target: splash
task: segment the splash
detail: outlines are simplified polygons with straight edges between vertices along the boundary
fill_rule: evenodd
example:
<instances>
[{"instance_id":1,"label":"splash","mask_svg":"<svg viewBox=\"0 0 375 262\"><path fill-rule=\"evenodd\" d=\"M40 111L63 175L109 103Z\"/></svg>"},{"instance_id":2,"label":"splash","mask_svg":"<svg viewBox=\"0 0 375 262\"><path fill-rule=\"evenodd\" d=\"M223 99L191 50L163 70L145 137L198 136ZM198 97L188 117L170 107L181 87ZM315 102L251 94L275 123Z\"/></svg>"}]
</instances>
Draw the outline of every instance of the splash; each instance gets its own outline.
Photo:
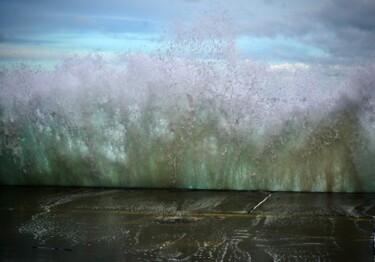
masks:
<instances>
[{"instance_id":1,"label":"splash","mask_svg":"<svg viewBox=\"0 0 375 262\"><path fill-rule=\"evenodd\" d=\"M75 57L63 61L52 70L35 69L26 66L10 70L2 70L0 76L0 183L11 185L44 185L134 187L257 190L375 192L374 172L375 168L374 113L375 106L374 67L361 68L342 77L342 82L306 66L287 67L264 64L245 58L236 47L234 39L220 23L226 24L225 13L213 18L192 26L178 24L172 39L161 43L161 48L152 53L130 52L111 60L95 54L83 58Z\"/></svg>"}]
</instances>

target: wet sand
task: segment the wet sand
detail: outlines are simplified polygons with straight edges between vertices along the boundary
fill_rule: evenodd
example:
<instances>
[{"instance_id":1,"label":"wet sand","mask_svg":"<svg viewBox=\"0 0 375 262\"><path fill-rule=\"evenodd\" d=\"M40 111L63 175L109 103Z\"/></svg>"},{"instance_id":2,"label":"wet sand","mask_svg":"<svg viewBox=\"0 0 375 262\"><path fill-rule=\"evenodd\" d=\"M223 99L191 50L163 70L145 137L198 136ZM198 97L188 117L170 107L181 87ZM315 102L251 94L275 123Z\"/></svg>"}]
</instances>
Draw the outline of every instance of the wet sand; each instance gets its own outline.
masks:
<instances>
[{"instance_id":1,"label":"wet sand","mask_svg":"<svg viewBox=\"0 0 375 262\"><path fill-rule=\"evenodd\" d=\"M0 187L0 222L1 226L0 249L0 261L180 261L374 261L373 247L375 206L375 194L301 193L271 192L160 190L75 188L31 187Z\"/></svg>"}]
</instances>

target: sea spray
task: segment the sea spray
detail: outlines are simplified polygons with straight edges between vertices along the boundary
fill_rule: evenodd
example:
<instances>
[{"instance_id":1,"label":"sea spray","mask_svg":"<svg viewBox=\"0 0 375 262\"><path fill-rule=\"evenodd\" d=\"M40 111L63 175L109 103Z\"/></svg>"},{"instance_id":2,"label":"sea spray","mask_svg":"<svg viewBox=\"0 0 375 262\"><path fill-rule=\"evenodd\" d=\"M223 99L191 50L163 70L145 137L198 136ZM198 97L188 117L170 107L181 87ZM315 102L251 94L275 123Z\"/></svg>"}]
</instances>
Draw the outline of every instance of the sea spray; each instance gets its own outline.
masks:
<instances>
[{"instance_id":1,"label":"sea spray","mask_svg":"<svg viewBox=\"0 0 375 262\"><path fill-rule=\"evenodd\" d=\"M374 101L374 68L368 67L342 77L348 80L340 82L306 66L285 67L264 64L243 57L235 45L235 41L218 24L221 20L217 18L217 23L208 23L205 27L194 25L183 30L181 24L173 40L162 43L160 49L151 53L138 52L121 54L117 59L111 60L95 54L67 59L51 70L26 67L2 70L0 77L0 183L11 185L51 185L219 189L252 190L332 191L337 192L375 192Z\"/></svg>"}]
</instances>

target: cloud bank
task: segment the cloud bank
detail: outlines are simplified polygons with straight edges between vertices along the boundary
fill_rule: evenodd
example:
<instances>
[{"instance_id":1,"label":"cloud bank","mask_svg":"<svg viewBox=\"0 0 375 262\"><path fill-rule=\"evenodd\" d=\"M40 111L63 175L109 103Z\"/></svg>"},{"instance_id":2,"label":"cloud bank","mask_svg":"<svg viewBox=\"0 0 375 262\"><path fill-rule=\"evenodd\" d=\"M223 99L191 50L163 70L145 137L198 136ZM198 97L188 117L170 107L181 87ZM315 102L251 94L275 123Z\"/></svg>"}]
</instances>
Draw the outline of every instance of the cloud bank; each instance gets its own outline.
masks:
<instances>
[{"instance_id":1,"label":"cloud bank","mask_svg":"<svg viewBox=\"0 0 375 262\"><path fill-rule=\"evenodd\" d=\"M112 0L106 1L92 0L72 1L74 0L58 1L42 0L35 2L24 0L2 0L0 4L0 45L6 44L10 51L12 46L17 49L30 45L36 48L77 51L100 50L116 52L137 49L151 50L161 35L165 34L177 20L195 22L200 17L204 17L219 10L226 10L232 21L231 34L246 55L272 62L282 62L330 65L344 65L374 63L375 24L375 2L366 0L320 0L312 1L282 0L278 1L268 0L259 0L251 1L239 0L233 1L189 0L170 1L166 0L148 1ZM124 40L121 48L120 39Z\"/></svg>"}]
</instances>

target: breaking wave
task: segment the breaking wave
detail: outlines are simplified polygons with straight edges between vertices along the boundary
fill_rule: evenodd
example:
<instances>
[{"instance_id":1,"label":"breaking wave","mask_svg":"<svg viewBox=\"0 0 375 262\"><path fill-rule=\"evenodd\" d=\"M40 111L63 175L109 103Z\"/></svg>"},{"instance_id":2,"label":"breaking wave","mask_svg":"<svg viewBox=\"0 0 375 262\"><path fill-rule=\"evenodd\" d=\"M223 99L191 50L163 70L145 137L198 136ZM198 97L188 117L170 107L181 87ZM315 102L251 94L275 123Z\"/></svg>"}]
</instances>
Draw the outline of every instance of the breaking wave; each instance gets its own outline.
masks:
<instances>
[{"instance_id":1,"label":"breaking wave","mask_svg":"<svg viewBox=\"0 0 375 262\"><path fill-rule=\"evenodd\" d=\"M216 189L375 192L375 156L375 67L358 68L337 79L311 67L294 65L269 65L244 58L236 48L235 43L223 30L213 30L210 23L207 31L197 30L203 26L177 30L173 41L162 43L160 49L152 53L130 52L120 55L115 59L107 59L97 54L66 59L52 70L24 66L16 69L1 70L0 77L0 183L14 185L56 185Z\"/></svg>"}]
</instances>

